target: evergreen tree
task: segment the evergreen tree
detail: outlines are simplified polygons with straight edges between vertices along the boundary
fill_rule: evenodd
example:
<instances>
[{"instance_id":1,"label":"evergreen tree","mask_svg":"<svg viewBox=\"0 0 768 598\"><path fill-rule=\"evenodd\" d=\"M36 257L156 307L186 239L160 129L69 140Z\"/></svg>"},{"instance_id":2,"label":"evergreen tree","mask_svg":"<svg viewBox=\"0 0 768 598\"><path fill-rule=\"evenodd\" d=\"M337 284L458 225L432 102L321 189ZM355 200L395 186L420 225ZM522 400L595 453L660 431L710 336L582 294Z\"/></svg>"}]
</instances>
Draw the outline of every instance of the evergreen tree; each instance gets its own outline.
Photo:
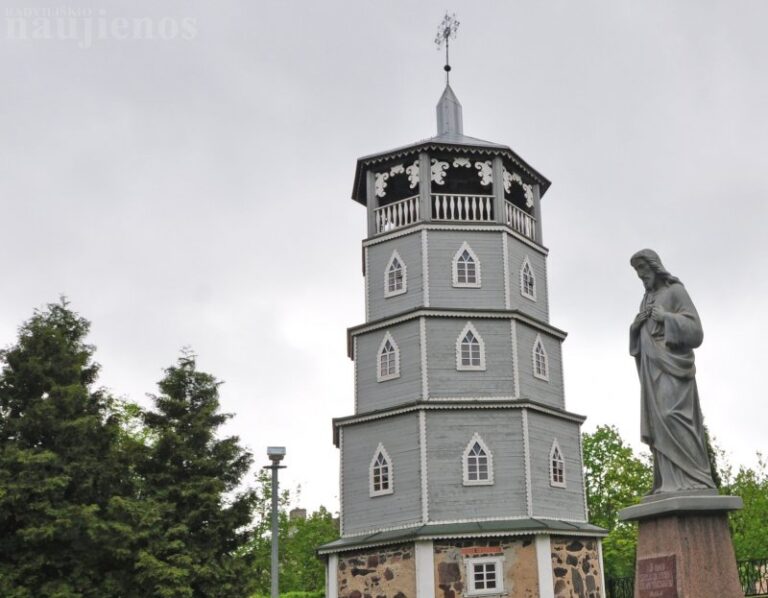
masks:
<instances>
[{"instance_id":1,"label":"evergreen tree","mask_svg":"<svg viewBox=\"0 0 768 598\"><path fill-rule=\"evenodd\" d=\"M68 308L67 301L63 300L36 312L20 329L17 344L0 353L0 489L0 595L11 597L119 596L131 559L116 540L122 529L109 515L113 497L130 492L132 482L118 450L119 424L110 409L110 399L103 391L93 389L100 368L93 360L93 347L85 343L90 324Z\"/></svg>"},{"instance_id":2,"label":"evergreen tree","mask_svg":"<svg viewBox=\"0 0 768 598\"><path fill-rule=\"evenodd\" d=\"M217 438L216 431L230 416L219 412L218 388L220 383L211 375L197 371L194 354L184 353L175 366L168 368L159 386L161 395L154 397L155 409L144 414L145 424L151 441L147 457L141 467L145 485L145 497L160 514L148 543L139 556L137 579L146 596L171 597L219 597L234 598L247 595L250 571L241 549L250 538L247 528L250 522L254 495L252 491L238 492L238 488L252 461L251 455L241 447L237 437Z\"/></svg>"}]
</instances>

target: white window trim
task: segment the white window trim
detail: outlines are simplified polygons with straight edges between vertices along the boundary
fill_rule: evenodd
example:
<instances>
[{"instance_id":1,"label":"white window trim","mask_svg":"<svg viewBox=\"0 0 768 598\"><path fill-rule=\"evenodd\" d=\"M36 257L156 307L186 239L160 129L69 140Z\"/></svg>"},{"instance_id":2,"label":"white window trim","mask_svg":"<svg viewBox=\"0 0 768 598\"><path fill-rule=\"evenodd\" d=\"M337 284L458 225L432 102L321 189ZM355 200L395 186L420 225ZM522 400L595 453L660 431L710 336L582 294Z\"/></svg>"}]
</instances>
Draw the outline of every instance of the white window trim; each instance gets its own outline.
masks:
<instances>
[{"instance_id":1,"label":"white window trim","mask_svg":"<svg viewBox=\"0 0 768 598\"><path fill-rule=\"evenodd\" d=\"M456 342L456 369L460 371L486 371L485 346L482 337L471 322L467 322L467 323L458 336ZM471 331L478 342L480 351L480 366L463 365L461 359L461 348L462 342L467 333Z\"/></svg>"},{"instance_id":2,"label":"white window trim","mask_svg":"<svg viewBox=\"0 0 768 598\"><path fill-rule=\"evenodd\" d=\"M501 555L497 557L474 557L465 559L466 569L466 580L467 580L465 596L477 596L500 595L505 593L504 586L504 572L503 567L504 559ZM497 587L492 589L485 589L477 590L475 587L474 570L474 565L484 564L495 563L496 579L496 583Z\"/></svg>"},{"instance_id":3,"label":"white window trim","mask_svg":"<svg viewBox=\"0 0 768 598\"><path fill-rule=\"evenodd\" d=\"M463 485L467 486L494 485L494 480L493 457L492 453L484 441L478 433L475 433L467 445L463 453L462 459L463 467ZM470 451L475 443L478 443L485 453L487 458L489 476L487 480L470 480L468 473L468 462Z\"/></svg>"},{"instance_id":4,"label":"white window trim","mask_svg":"<svg viewBox=\"0 0 768 598\"><path fill-rule=\"evenodd\" d=\"M454 287L465 288L481 288L481 265L480 261L475 253L466 241L465 241L454 255L452 263L452 283ZM476 283L460 283L458 279L458 259L465 250L466 250L475 263Z\"/></svg>"},{"instance_id":5,"label":"white window trim","mask_svg":"<svg viewBox=\"0 0 768 598\"><path fill-rule=\"evenodd\" d=\"M528 256L526 255L521 266L519 275L520 281L520 289L521 295L533 301L537 301L537 283L535 273ZM524 271L526 266L528 267L533 283L533 293L528 293L525 291L524 278Z\"/></svg>"},{"instance_id":6,"label":"white window trim","mask_svg":"<svg viewBox=\"0 0 768 598\"><path fill-rule=\"evenodd\" d=\"M554 439L549 455L549 468L550 486L561 488L566 488L566 483L565 458L557 440L558 439ZM556 451L559 453L563 471L563 481L561 482L556 481L554 477L554 470L553 465L554 455Z\"/></svg>"},{"instance_id":7,"label":"white window trim","mask_svg":"<svg viewBox=\"0 0 768 598\"><path fill-rule=\"evenodd\" d=\"M537 334L536 338L533 344L531 355L532 361L532 371L534 377L549 382L549 377L550 367L548 355L540 334ZM536 350L537 346L540 346L544 357L545 371L543 375L537 372L536 363Z\"/></svg>"},{"instance_id":8,"label":"white window trim","mask_svg":"<svg viewBox=\"0 0 768 598\"><path fill-rule=\"evenodd\" d=\"M381 382L401 377L400 376L400 354L398 346L390 332L386 332L379 346L376 357L376 365L377 381ZM388 340L391 343L394 350L395 358L395 373L386 375L382 375L381 364L381 355Z\"/></svg>"},{"instance_id":9,"label":"white window trim","mask_svg":"<svg viewBox=\"0 0 768 598\"><path fill-rule=\"evenodd\" d=\"M387 298L403 294L407 292L407 267L404 261L397 251L395 250L389 260L385 268L384 275L384 296ZM400 263L402 271L402 289L389 291L389 273L395 259Z\"/></svg>"},{"instance_id":10,"label":"white window trim","mask_svg":"<svg viewBox=\"0 0 768 598\"><path fill-rule=\"evenodd\" d=\"M373 497L391 494L394 492L394 472L392 460L382 443L379 443L374 453L369 466L369 496ZM389 484L387 489L379 490L378 491L374 489L374 468L379 454L383 455L388 467L388 476Z\"/></svg>"}]
</instances>

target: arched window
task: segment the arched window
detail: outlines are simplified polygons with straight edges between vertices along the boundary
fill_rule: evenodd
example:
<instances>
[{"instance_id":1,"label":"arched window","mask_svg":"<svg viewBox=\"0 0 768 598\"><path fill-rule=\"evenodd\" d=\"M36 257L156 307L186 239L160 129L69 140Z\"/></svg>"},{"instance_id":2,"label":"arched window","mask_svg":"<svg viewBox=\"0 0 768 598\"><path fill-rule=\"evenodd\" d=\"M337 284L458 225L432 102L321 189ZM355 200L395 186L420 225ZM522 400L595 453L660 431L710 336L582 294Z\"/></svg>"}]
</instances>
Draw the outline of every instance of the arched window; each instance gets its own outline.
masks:
<instances>
[{"instance_id":1,"label":"arched window","mask_svg":"<svg viewBox=\"0 0 768 598\"><path fill-rule=\"evenodd\" d=\"M483 339L472 324L468 322L457 338L456 345L456 364L457 370L486 370L485 357L485 351Z\"/></svg>"},{"instance_id":2,"label":"arched window","mask_svg":"<svg viewBox=\"0 0 768 598\"><path fill-rule=\"evenodd\" d=\"M381 443L377 447L370 465L369 478L369 490L370 496L376 496L393 493L394 489L393 484L393 471L391 459Z\"/></svg>"},{"instance_id":3,"label":"arched window","mask_svg":"<svg viewBox=\"0 0 768 598\"><path fill-rule=\"evenodd\" d=\"M520 271L520 277L521 293L523 296L535 301L536 299L536 285L535 276L528 257L526 256Z\"/></svg>"},{"instance_id":4,"label":"arched window","mask_svg":"<svg viewBox=\"0 0 768 598\"><path fill-rule=\"evenodd\" d=\"M549 379L548 357L540 336L538 334L533 346L532 356L533 362L533 375L537 378L548 381Z\"/></svg>"},{"instance_id":5,"label":"arched window","mask_svg":"<svg viewBox=\"0 0 768 598\"><path fill-rule=\"evenodd\" d=\"M476 288L481 286L481 272L480 263L476 255L468 244L464 242L455 255L453 259L453 287L472 287Z\"/></svg>"},{"instance_id":6,"label":"arched window","mask_svg":"<svg viewBox=\"0 0 768 598\"><path fill-rule=\"evenodd\" d=\"M556 438L553 442L550 452L550 485L556 487L566 487L565 474L565 462Z\"/></svg>"},{"instance_id":7,"label":"arched window","mask_svg":"<svg viewBox=\"0 0 768 598\"><path fill-rule=\"evenodd\" d=\"M379 347L378 356L377 380L380 382L399 377L400 373L399 368L400 364L399 355L399 349L393 338L388 331L384 337Z\"/></svg>"},{"instance_id":8,"label":"arched window","mask_svg":"<svg viewBox=\"0 0 768 598\"><path fill-rule=\"evenodd\" d=\"M407 289L406 266L404 262L396 250L394 251L389 261L385 270L385 288L384 296L388 297L405 293Z\"/></svg>"},{"instance_id":9,"label":"arched window","mask_svg":"<svg viewBox=\"0 0 768 598\"><path fill-rule=\"evenodd\" d=\"M493 484L493 471L492 454L480 436L476 433L469 442L463 454L463 481L464 485L489 485Z\"/></svg>"}]
</instances>

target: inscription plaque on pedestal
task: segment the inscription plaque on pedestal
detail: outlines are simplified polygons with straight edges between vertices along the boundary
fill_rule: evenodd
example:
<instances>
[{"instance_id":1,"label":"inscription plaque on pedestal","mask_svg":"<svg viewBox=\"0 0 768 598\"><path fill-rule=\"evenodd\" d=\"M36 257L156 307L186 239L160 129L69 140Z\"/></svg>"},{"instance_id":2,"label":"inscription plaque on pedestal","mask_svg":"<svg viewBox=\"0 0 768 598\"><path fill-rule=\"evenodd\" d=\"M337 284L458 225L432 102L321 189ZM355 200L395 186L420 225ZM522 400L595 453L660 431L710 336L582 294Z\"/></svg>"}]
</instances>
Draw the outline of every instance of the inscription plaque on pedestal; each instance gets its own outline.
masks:
<instances>
[{"instance_id":1,"label":"inscription plaque on pedestal","mask_svg":"<svg viewBox=\"0 0 768 598\"><path fill-rule=\"evenodd\" d=\"M675 555L637 559L637 598L678 598Z\"/></svg>"}]
</instances>

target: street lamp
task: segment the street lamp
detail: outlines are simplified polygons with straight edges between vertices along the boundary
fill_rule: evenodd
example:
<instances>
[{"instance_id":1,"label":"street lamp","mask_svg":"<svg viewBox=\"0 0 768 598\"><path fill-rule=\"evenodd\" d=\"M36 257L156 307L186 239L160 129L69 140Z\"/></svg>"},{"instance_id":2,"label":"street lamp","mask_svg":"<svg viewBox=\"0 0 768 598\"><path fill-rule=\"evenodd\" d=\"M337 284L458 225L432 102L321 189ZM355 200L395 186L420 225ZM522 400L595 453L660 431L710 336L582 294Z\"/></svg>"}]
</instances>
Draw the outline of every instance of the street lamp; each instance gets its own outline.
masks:
<instances>
[{"instance_id":1,"label":"street lamp","mask_svg":"<svg viewBox=\"0 0 768 598\"><path fill-rule=\"evenodd\" d=\"M264 469L271 469L272 473L271 480L271 506L272 528L271 551L271 598L279 598L278 559L278 536L279 532L278 525L278 470L286 467L279 465L286 453L285 447L271 446L267 448L267 455L271 461L271 465L264 466Z\"/></svg>"}]
</instances>

